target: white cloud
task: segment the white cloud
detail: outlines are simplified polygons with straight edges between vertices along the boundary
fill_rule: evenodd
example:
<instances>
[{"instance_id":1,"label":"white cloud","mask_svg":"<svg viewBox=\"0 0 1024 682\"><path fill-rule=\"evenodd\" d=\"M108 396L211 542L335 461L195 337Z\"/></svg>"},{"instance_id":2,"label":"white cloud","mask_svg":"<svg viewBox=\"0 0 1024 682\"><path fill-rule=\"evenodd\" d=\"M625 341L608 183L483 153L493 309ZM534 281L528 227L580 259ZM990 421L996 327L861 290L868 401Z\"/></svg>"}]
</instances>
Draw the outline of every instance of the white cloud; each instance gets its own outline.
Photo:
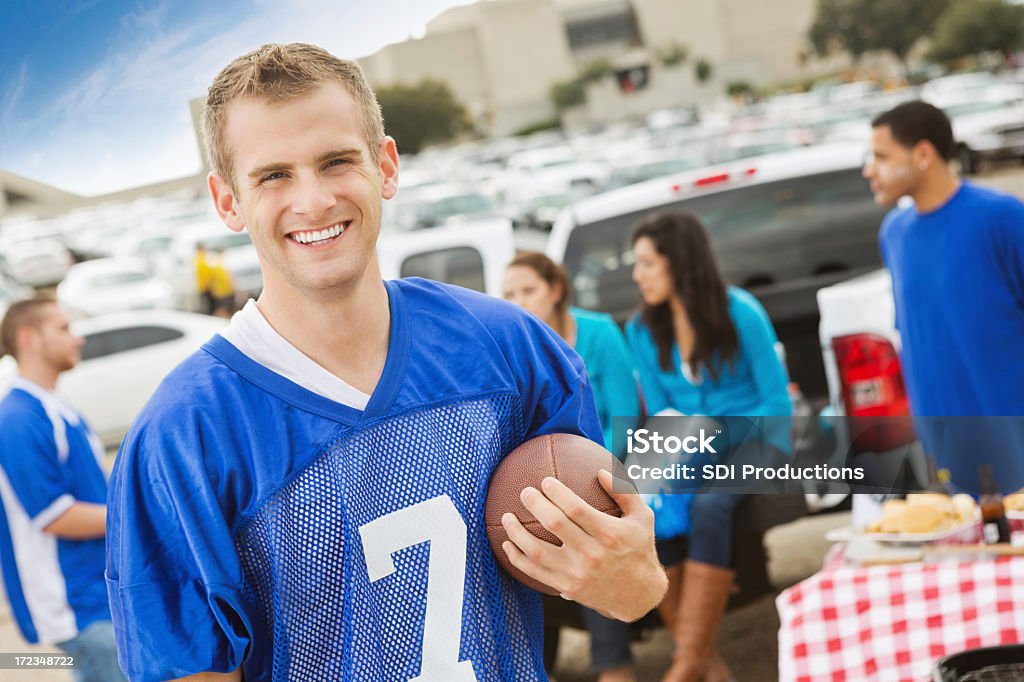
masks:
<instances>
[{"instance_id":1,"label":"white cloud","mask_svg":"<svg viewBox=\"0 0 1024 682\"><path fill-rule=\"evenodd\" d=\"M390 42L400 41L450 4L452 0L395 0L374 5L311 0L284 3L259 0L251 5L251 14L232 17L234 24L229 27L210 25L211 16L199 15L186 24L172 24L172 6L165 2L122 18L119 29L112 32L113 48L97 63L75 78L67 91L31 122L32 140L22 140L18 149L0 144L0 158L9 169L81 194L97 194L197 172L199 156L188 110L188 99L202 96L213 77L229 60L266 42L312 42L344 57L364 56ZM0 135L9 140L21 140L28 130L13 116L28 81L27 65L21 64L13 80L14 84L0 99Z\"/></svg>"},{"instance_id":2,"label":"white cloud","mask_svg":"<svg viewBox=\"0 0 1024 682\"><path fill-rule=\"evenodd\" d=\"M28 85L28 64L23 60L14 71L14 75L9 86L0 97L0 156L3 156L6 149L11 143L29 132L29 127L25 121L18 121L16 117L17 108L22 99Z\"/></svg>"}]
</instances>

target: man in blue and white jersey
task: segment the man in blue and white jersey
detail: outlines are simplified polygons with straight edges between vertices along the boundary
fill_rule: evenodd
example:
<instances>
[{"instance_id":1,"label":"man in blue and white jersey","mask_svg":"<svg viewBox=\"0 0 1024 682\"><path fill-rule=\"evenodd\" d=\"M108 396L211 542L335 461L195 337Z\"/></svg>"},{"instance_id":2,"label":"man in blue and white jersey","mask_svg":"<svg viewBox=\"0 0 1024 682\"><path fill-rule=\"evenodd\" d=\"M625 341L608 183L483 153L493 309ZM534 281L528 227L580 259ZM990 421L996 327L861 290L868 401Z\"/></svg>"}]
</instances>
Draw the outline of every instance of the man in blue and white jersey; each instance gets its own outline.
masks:
<instances>
[{"instance_id":1,"label":"man in blue and white jersey","mask_svg":"<svg viewBox=\"0 0 1024 682\"><path fill-rule=\"evenodd\" d=\"M138 418L120 451L111 486L107 578L121 663L131 680L408 680L443 682L544 680L540 596L501 572L489 545L483 518L488 479L501 458L528 438L555 432L576 433L603 442L593 398L581 359L544 324L504 301L424 280L383 281L375 253L383 202L397 192L398 158L394 139L385 136L377 101L357 66L311 45L267 45L234 61L217 76L207 97L203 131L213 169L209 182L215 206L229 229L249 231L262 265L264 291L233 318L231 326L172 372ZM617 619L634 620L658 604L667 584L653 547L653 515L638 496L615 493L622 519L597 512L553 478L523 492L525 506L562 540L562 546L541 542L510 517L505 551L515 565L572 598Z\"/></svg>"},{"instance_id":2,"label":"man in blue and white jersey","mask_svg":"<svg viewBox=\"0 0 1024 682\"><path fill-rule=\"evenodd\" d=\"M103 448L82 417L59 398L55 392L58 376L78 364L82 339L71 333L66 315L51 298L37 298L13 303L0 323L0 345L17 360L18 376L0 403L0 558L6 592L15 621L27 642L53 644L69 654L77 682L100 682L124 680L118 667L103 572L107 482L102 466Z\"/></svg>"}]
</instances>

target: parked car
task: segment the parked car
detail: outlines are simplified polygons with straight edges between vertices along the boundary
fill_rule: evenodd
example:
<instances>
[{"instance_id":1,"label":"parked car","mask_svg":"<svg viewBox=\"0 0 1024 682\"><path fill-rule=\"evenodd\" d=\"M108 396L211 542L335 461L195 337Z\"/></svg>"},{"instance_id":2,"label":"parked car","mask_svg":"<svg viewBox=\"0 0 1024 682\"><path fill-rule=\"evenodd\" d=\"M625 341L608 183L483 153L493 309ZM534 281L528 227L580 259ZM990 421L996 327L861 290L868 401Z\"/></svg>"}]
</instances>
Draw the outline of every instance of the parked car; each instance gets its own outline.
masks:
<instances>
[{"instance_id":1,"label":"parked car","mask_svg":"<svg viewBox=\"0 0 1024 682\"><path fill-rule=\"evenodd\" d=\"M705 165L703 152L696 150L692 150L685 154L680 151L666 152L648 155L616 163L608 184L608 189L632 185L651 179L695 169Z\"/></svg>"},{"instance_id":2,"label":"parked car","mask_svg":"<svg viewBox=\"0 0 1024 682\"><path fill-rule=\"evenodd\" d=\"M593 193L588 187L577 187L566 191L558 191L552 192L540 189L538 194L521 196L514 204L509 205L509 213L514 227L545 231L549 231L563 208Z\"/></svg>"},{"instance_id":3,"label":"parked car","mask_svg":"<svg viewBox=\"0 0 1024 682\"><path fill-rule=\"evenodd\" d=\"M727 281L751 291L763 303L788 351L790 375L813 400L825 394L825 379L817 343L817 289L880 266L877 235L886 210L876 205L861 174L864 147L838 144L804 148L667 176L590 197L566 208L554 224L546 253L568 269L579 306L610 313L622 322L636 309L640 298L630 278L633 264L630 236L633 225L650 212L679 209L695 212L708 228Z\"/></svg>"},{"instance_id":4,"label":"parked car","mask_svg":"<svg viewBox=\"0 0 1024 682\"><path fill-rule=\"evenodd\" d=\"M563 145L519 152L509 158L507 164L507 173L501 178L500 191L506 200L517 201L522 197L536 194L539 188L546 188L550 191L561 190L568 190L579 187L595 190L604 188L610 180L612 169L610 165L602 161L583 161L571 147Z\"/></svg>"},{"instance_id":5,"label":"parked car","mask_svg":"<svg viewBox=\"0 0 1024 682\"><path fill-rule=\"evenodd\" d=\"M969 175L975 173L984 162L1008 159L1024 159L1024 99L1014 102L982 102L971 107L968 112L957 114L956 110L946 112L951 115L956 147L956 155L962 174Z\"/></svg>"},{"instance_id":6,"label":"parked car","mask_svg":"<svg viewBox=\"0 0 1024 682\"><path fill-rule=\"evenodd\" d=\"M4 244L2 248L11 274L19 281L28 286L39 288L54 286L62 280L73 263L70 253L59 241L52 239L34 239Z\"/></svg>"},{"instance_id":7,"label":"parked car","mask_svg":"<svg viewBox=\"0 0 1024 682\"><path fill-rule=\"evenodd\" d=\"M384 206L387 227L403 231L417 230L446 225L455 226L500 217L501 213L493 201L481 193L463 185L437 184L420 188L411 193L401 194Z\"/></svg>"},{"instance_id":8,"label":"parked car","mask_svg":"<svg viewBox=\"0 0 1024 682\"><path fill-rule=\"evenodd\" d=\"M263 288L263 277L255 247L250 246L232 249L223 253L224 265L231 275L237 303L242 306L248 298L258 298Z\"/></svg>"},{"instance_id":9,"label":"parked car","mask_svg":"<svg viewBox=\"0 0 1024 682\"><path fill-rule=\"evenodd\" d=\"M117 446L134 418L165 376L178 364L227 324L223 319L176 311L134 311L108 315L75 322L71 328L85 339L79 366L61 375L58 384L58 392L83 414L107 448ZM0 396L7 391L16 374L14 359L8 356L0 360Z\"/></svg>"},{"instance_id":10,"label":"parked car","mask_svg":"<svg viewBox=\"0 0 1024 682\"><path fill-rule=\"evenodd\" d=\"M981 71L963 72L933 78L921 86L920 93L922 99L933 102L937 105L952 98L975 95L982 95L994 87L998 87L1006 83L990 72Z\"/></svg>"},{"instance_id":11,"label":"parked car","mask_svg":"<svg viewBox=\"0 0 1024 682\"><path fill-rule=\"evenodd\" d=\"M442 227L424 231L382 235L377 246L382 276L386 279L409 277L422 277L456 285L501 297L505 269L516 253L510 221L503 219L475 224L462 228Z\"/></svg>"},{"instance_id":12,"label":"parked car","mask_svg":"<svg viewBox=\"0 0 1024 682\"><path fill-rule=\"evenodd\" d=\"M166 254L173 241L173 233L169 231L146 231L146 232L127 235L112 249L112 256L117 257L136 257L145 259L154 269L162 254Z\"/></svg>"},{"instance_id":13,"label":"parked car","mask_svg":"<svg viewBox=\"0 0 1024 682\"><path fill-rule=\"evenodd\" d=\"M84 262L73 266L57 289L57 300L72 317L90 317L121 311L174 307L174 292L170 284L154 275L147 262L138 258L104 258Z\"/></svg>"},{"instance_id":14,"label":"parked car","mask_svg":"<svg viewBox=\"0 0 1024 682\"><path fill-rule=\"evenodd\" d=\"M32 297L32 290L28 287L22 284L9 275L0 267L0 320L6 312L9 306L16 301L26 299Z\"/></svg>"}]
</instances>

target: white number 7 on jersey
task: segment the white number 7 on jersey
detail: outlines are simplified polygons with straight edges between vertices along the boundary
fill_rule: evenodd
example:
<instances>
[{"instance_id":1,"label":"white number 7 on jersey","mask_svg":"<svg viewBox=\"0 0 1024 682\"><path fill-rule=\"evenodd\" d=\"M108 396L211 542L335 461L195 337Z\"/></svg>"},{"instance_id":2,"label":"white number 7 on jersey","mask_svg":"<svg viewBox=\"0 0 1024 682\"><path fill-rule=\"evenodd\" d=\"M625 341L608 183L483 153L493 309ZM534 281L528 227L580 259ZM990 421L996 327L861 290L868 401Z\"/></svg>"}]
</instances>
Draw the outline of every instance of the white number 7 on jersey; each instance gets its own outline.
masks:
<instances>
[{"instance_id":1,"label":"white number 7 on jersey","mask_svg":"<svg viewBox=\"0 0 1024 682\"><path fill-rule=\"evenodd\" d=\"M467 534L466 525L449 496L441 495L383 516L359 527L370 582L374 582L390 575L396 570L392 558L394 552L426 541L430 541L428 576L421 673L409 682L477 682L471 661L458 661L465 582Z\"/></svg>"}]
</instances>

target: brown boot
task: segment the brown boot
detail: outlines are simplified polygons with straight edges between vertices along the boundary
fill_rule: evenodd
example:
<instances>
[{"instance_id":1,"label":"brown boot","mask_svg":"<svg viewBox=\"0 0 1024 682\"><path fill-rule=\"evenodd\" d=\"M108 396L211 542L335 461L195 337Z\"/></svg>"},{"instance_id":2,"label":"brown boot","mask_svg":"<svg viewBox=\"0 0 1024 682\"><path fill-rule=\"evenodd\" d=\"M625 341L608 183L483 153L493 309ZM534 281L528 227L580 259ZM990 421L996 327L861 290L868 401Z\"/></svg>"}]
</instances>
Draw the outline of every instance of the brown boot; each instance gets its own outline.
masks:
<instances>
[{"instance_id":1,"label":"brown boot","mask_svg":"<svg viewBox=\"0 0 1024 682\"><path fill-rule=\"evenodd\" d=\"M695 682L701 678L711 657L718 627L733 585L734 571L709 564L687 560L684 567L681 598L674 631L675 649L672 664L661 682Z\"/></svg>"}]
</instances>

